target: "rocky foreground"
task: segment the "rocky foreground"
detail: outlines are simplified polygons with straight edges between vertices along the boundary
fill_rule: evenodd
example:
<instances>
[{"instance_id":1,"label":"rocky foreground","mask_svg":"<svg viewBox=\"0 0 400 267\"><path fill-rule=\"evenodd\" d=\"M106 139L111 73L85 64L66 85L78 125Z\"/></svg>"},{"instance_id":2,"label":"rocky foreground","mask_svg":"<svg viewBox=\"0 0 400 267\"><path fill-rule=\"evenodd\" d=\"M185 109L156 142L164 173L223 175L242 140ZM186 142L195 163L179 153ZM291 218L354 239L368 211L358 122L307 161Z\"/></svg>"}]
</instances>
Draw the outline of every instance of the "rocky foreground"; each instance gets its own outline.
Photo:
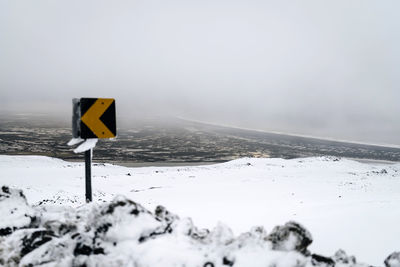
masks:
<instances>
[{"instance_id":1,"label":"rocky foreground","mask_svg":"<svg viewBox=\"0 0 400 267\"><path fill-rule=\"evenodd\" d=\"M358 263L354 256L349 256L340 248L333 256L325 256L314 254L307 248L312 242L312 237L308 230L298 223L291 221L282 226L277 226L269 233L262 227L254 227L250 231L235 237L229 227L219 224L213 230L197 229L189 218L181 218L171 213L162 206L158 206L153 213L147 210L139 204L121 196L115 198L109 203L91 203L77 208L53 206L30 206L21 190L3 186L0 191L0 265L7 266L131 266L139 267L146 266L193 266L206 267L229 266L297 266L369 266L368 264ZM400 252L394 252L383 261L386 267L400 267Z\"/></svg>"}]
</instances>

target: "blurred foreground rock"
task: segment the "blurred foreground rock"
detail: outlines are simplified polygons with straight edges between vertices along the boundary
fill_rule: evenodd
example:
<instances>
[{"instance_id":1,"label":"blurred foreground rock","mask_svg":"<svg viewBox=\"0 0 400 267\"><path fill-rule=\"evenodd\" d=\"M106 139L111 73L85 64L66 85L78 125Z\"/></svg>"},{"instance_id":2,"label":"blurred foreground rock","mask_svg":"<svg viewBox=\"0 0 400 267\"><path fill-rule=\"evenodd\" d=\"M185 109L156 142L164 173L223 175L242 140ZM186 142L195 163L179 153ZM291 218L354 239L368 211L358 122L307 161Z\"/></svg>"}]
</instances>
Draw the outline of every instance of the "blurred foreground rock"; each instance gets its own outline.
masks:
<instances>
[{"instance_id":1,"label":"blurred foreground rock","mask_svg":"<svg viewBox=\"0 0 400 267\"><path fill-rule=\"evenodd\" d=\"M193 224L190 218L181 218L159 205L153 214L139 204L122 196L117 197L109 203L91 203L76 209L68 207L46 206L31 207L27 203L22 191L2 186L0 193L0 210L2 217L0 224L0 266L134 266L138 267L177 266L202 266L206 267L229 266L273 266L277 267L336 266L369 266L356 262L355 256L348 256L343 250L339 250L331 257L313 254L307 248L312 242L312 236L301 224L291 221L282 226L276 226L269 235L263 227L254 227L250 231L235 237L229 227L219 223L213 230L199 229ZM385 260L386 267L400 267L400 252L395 252Z\"/></svg>"},{"instance_id":2,"label":"blurred foreground rock","mask_svg":"<svg viewBox=\"0 0 400 267\"><path fill-rule=\"evenodd\" d=\"M384 262L386 267L400 267L400 252L394 252L388 256L385 260Z\"/></svg>"}]
</instances>

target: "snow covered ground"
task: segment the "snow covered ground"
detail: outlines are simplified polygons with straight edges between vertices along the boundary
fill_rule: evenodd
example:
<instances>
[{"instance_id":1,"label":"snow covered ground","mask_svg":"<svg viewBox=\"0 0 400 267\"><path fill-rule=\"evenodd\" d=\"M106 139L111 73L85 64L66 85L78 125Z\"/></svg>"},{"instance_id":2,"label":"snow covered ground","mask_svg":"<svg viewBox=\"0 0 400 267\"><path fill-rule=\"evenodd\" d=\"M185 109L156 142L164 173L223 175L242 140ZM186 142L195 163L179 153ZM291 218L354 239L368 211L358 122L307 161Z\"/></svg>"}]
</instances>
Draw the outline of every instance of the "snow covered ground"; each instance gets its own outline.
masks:
<instances>
[{"instance_id":1,"label":"snow covered ground","mask_svg":"<svg viewBox=\"0 0 400 267\"><path fill-rule=\"evenodd\" d=\"M309 248L312 252L324 255L332 255L339 249L343 249L348 253L356 256L358 261L380 266L389 254L400 249L400 164L367 164L345 159L322 157L287 160L246 158L221 164L190 167L154 167L130 168L106 164L94 164L92 169L94 202L111 201L116 195L123 195L153 211L157 205L162 205L182 217L191 217L196 226L212 229L220 222L229 226L236 235L248 231L254 226L262 226L269 232L277 225L282 225L291 220L299 222L313 234L313 242ZM84 205L84 164L68 162L52 158L36 156L4 156L0 157L0 184L22 189L30 204L39 205L66 205L76 207Z\"/></svg>"}]
</instances>

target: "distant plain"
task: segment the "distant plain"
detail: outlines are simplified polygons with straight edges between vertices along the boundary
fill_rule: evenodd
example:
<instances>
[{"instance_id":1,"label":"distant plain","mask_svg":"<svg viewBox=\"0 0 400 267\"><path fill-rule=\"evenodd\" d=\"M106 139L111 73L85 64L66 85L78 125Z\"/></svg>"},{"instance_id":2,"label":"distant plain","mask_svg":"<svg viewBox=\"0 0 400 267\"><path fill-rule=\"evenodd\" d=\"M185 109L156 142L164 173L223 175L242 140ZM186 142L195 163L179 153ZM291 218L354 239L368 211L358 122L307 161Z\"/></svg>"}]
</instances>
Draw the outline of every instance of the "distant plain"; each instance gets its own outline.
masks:
<instances>
[{"instance_id":1,"label":"distant plain","mask_svg":"<svg viewBox=\"0 0 400 267\"><path fill-rule=\"evenodd\" d=\"M193 165L217 163L245 157L272 158L282 158L287 159L303 157L326 156L344 157L367 161L400 161L400 148L350 143L312 138L225 127L178 119L166 119L137 120L125 122L118 126L118 137L112 140L100 140L94 151L94 161L113 163L133 167L146 166ZM48 119L44 116L35 116L28 114L21 114L17 115L0 117L0 154L7 155L44 155L71 161L79 161L83 160L83 155L73 153L71 147L67 146L68 141L72 138L71 127L67 120Z\"/></svg>"}]
</instances>

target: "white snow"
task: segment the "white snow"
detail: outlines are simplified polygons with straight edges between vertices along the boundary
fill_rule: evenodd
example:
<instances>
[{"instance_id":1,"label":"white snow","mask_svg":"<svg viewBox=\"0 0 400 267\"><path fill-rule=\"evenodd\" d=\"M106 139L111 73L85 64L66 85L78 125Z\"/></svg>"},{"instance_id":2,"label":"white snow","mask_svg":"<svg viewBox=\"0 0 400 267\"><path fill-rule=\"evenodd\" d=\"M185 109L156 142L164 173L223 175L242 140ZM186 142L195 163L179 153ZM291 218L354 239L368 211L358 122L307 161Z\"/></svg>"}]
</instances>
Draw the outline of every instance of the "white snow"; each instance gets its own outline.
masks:
<instances>
[{"instance_id":1,"label":"white snow","mask_svg":"<svg viewBox=\"0 0 400 267\"><path fill-rule=\"evenodd\" d=\"M87 139L76 148L74 150L73 149L74 153L79 153L84 152L88 150L92 149L96 146L98 139L96 138L90 138L92 139ZM73 144L77 144L76 142L80 141L79 139L75 141L75 139L73 139L67 144L75 145Z\"/></svg>"},{"instance_id":2,"label":"white snow","mask_svg":"<svg viewBox=\"0 0 400 267\"><path fill-rule=\"evenodd\" d=\"M78 137L79 138L73 138L66 144L69 146L73 146L78 144L86 140L83 139Z\"/></svg>"},{"instance_id":3,"label":"white snow","mask_svg":"<svg viewBox=\"0 0 400 267\"><path fill-rule=\"evenodd\" d=\"M400 164L367 164L345 159L322 157L289 160L245 158L221 164L191 167L154 167L130 168L106 164L94 164L92 169L94 201L112 200L117 195L122 194L153 211L156 205L162 205L182 217L191 217L197 226L213 229L220 222L229 226L236 235L249 230L252 226L263 225L268 232L275 226L293 220L300 222L312 233L314 240L310 248L313 252L331 256L340 248L357 257L358 261L381 266L383 261L392 251L400 250ZM0 184L22 189L29 203L34 204L44 203L57 205L61 204L76 207L84 204L84 164L68 162L53 158L37 156L2 156L0 158Z\"/></svg>"}]
</instances>

